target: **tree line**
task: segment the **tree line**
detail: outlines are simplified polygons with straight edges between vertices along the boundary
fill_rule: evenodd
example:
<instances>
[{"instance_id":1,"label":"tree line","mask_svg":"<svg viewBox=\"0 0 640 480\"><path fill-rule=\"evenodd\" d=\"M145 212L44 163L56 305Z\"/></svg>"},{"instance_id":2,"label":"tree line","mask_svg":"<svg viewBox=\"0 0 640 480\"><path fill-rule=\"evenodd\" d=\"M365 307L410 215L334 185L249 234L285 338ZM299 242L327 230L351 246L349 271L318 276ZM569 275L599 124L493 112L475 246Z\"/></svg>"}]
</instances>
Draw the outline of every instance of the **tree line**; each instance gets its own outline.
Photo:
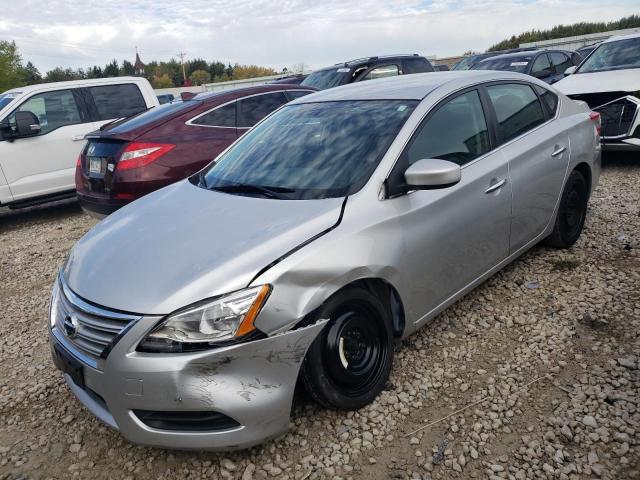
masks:
<instances>
[{"instance_id":1,"label":"tree line","mask_svg":"<svg viewBox=\"0 0 640 480\"><path fill-rule=\"evenodd\" d=\"M133 63L127 60L119 62L115 59L103 67L95 65L85 69L81 68L75 69L58 67L41 74L31 61L24 62L15 42L0 40L0 92L20 86L42 83L84 79L100 78L136 75L135 67ZM142 75L150 81L154 88L169 88L185 85L200 85L209 83L243 79L278 74L274 69L255 65L226 64L219 61L208 62L201 58L190 60L184 62L184 74L182 64L174 58L168 61L152 61L145 65Z\"/></svg>"},{"instance_id":2,"label":"tree line","mask_svg":"<svg viewBox=\"0 0 640 480\"><path fill-rule=\"evenodd\" d=\"M640 15L635 14L616 21L608 22L581 22L569 25L559 25L547 30L532 30L511 37L495 44L488 49L489 52L499 50L518 48L521 43L535 42L573 36L604 32L612 30L616 30L640 27Z\"/></svg>"}]
</instances>

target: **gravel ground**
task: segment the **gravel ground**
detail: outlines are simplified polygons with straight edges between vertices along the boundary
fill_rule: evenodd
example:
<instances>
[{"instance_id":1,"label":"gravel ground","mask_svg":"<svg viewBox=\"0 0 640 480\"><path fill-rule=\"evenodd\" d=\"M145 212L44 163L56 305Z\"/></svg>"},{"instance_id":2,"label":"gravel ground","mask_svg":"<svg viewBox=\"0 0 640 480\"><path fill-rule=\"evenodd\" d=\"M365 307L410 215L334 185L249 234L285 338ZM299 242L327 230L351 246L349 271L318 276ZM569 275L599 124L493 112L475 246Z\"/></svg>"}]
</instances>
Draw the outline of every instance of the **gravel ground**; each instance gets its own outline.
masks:
<instances>
[{"instance_id":1,"label":"gravel ground","mask_svg":"<svg viewBox=\"0 0 640 480\"><path fill-rule=\"evenodd\" d=\"M373 404L355 413L323 411L301 394L296 404L289 434L252 450L228 454L174 452L129 445L118 433L98 423L72 396L51 363L46 333L48 294L57 268L73 243L95 223L72 202L14 212L0 209L0 305L0 480L30 478L153 479L212 478L235 479L394 478L554 478L640 478L640 162L619 155L606 160L601 182L591 202L586 228L579 242L567 252L538 247L481 286L398 347L389 386Z\"/></svg>"}]
</instances>

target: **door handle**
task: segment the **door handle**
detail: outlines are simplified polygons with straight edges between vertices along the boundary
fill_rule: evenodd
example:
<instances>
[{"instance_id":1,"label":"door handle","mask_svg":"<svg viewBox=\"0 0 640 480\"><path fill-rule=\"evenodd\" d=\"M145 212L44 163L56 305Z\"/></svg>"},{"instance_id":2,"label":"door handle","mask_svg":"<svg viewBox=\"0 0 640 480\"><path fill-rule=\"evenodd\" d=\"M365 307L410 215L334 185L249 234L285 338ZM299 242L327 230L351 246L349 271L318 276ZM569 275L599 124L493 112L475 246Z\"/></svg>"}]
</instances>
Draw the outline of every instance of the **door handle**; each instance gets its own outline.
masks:
<instances>
[{"instance_id":1,"label":"door handle","mask_svg":"<svg viewBox=\"0 0 640 480\"><path fill-rule=\"evenodd\" d=\"M85 139L85 136L83 135L76 135L72 137L72 141L81 141Z\"/></svg>"},{"instance_id":2,"label":"door handle","mask_svg":"<svg viewBox=\"0 0 640 480\"><path fill-rule=\"evenodd\" d=\"M488 194L495 191L499 189L506 184L507 179L503 179L499 181L498 181L490 186L485 191L486 194Z\"/></svg>"},{"instance_id":3,"label":"door handle","mask_svg":"<svg viewBox=\"0 0 640 480\"><path fill-rule=\"evenodd\" d=\"M552 152L551 156L554 157L561 155L566 149L566 147L562 147L556 146L554 151Z\"/></svg>"}]
</instances>

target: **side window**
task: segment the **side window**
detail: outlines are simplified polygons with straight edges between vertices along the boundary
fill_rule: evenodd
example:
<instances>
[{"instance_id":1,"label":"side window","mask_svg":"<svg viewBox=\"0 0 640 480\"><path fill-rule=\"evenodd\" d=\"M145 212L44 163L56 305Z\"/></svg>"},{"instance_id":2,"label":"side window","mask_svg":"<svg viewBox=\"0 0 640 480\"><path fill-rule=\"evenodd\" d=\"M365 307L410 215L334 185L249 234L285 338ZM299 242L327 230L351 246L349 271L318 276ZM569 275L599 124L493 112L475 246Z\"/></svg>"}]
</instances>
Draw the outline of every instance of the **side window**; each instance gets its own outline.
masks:
<instances>
[{"instance_id":1,"label":"side window","mask_svg":"<svg viewBox=\"0 0 640 480\"><path fill-rule=\"evenodd\" d=\"M276 92L267 94L259 95L238 100L238 128L250 128L269 114L282 105L286 104L289 101L283 92Z\"/></svg>"},{"instance_id":2,"label":"side window","mask_svg":"<svg viewBox=\"0 0 640 480\"><path fill-rule=\"evenodd\" d=\"M584 57L580 54L576 52L574 52L573 51L571 61L572 59L572 64L575 66L579 65L588 54L590 52L586 52L584 55Z\"/></svg>"},{"instance_id":3,"label":"side window","mask_svg":"<svg viewBox=\"0 0 640 480\"><path fill-rule=\"evenodd\" d=\"M500 84L486 87L496 114L498 125L497 132L501 143L506 142L545 122L545 117L538 97L530 86L522 84Z\"/></svg>"},{"instance_id":4,"label":"side window","mask_svg":"<svg viewBox=\"0 0 640 480\"><path fill-rule=\"evenodd\" d=\"M563 53L559 52L551 52L550 55L556 74L563 74L568 67L574 66L571 60L568 56Z\"/></svg>"},{"instance_id":5,"label":"side window","mask_svg":"<svg viewBox=\"0 0 640 480\"><path fill-rule=\"evenodd\" d=\"M558 98L556 94L540 86L536 85L535 84L535 88L546 107L549 113L549 117L554 117L558 106Z\"/></svg>"},{"instance_id":6,"label":"side window","mask_svg":"<svg viewBox=\"0 0 640 480\"><path fill-rule=\"evenodd\" d=\"M233 102L213 110L192 120L190 124L197 125L215 127L229 127L236 128L236 102Z\"/></svg>"},{"instance_id":7,"label":"side window","mask_svg":"<svg viewBox=\"0 0 640 480\"><path fill-rule=\"evenodd\" d=\"M537 57L534 62L532 66L531 75L537 77L544 77L549 75L553 72L547 54L542 54Z\"/></svg>"},{"instance_id":8,"label":"side window","mask_svg":"<svg viewBox=\"0 0 640 480\"><path fill-rule=\"evenodd\" d=\"M123 84L119 85L109 85L93 87L89 87L89 92L93 99L97 110L98 121L105 120L111 120L130 116L140 112L146 110L147 106L139 89L135 84Z\"/></svg>"},{"instance_id":9,"label":"side window","mask_svg":"<svg viewBox=\"0 0 640 480\"><path fill-rule=\"evenodd\" d=\"M458 96L438 108L419 129L407 150L407 163L412 164L421 159L437 158L454 162L462 166L487 152L491 149L487 126L479 95L477 89Z\"/></svg>"},{"instance_id":10,"label":"side window","mask_svg":"<svg viewBox=\"0 0 640 480\"><path fill-rule=\"evenodd\" d=\"M15 125L15 112L20 111L27 111L33 113L38 119L41 127L40 134L45 134L61 127L83 123L78 106L71 90L61 90L57 91L49 92L34 95L28 99L15 110L8 118L10 126Z\"/></svg>"},{"instance_id":11,"label":"side window","mask_svg":"<svg viewBox=\"0 0 640 480\"><path fill-rule=\"evenodd\" d=\"M307 95L313 93L312 91L296 90L287 90L286 93L290 101Z\"/></svg>"},{"instance_id":12,"label":"side window","mask_svg":"<svg viewBox=\"0 0 640 480\"><path fill-rule=\"evenodd\" d=\"M362 80L369 80L387 77L392 76L396 76L400 75L398 65L386 65L384 66L377 67L373 69L362 78Z\"/></svg>"},{"instance_id":13,"label":"side window","mask_svg":"<svg viewBox=\"0 0 640 480\"><path fill-rule=\"evenodd\" d=\"M410 58L403 61L404 65L403 72L404 74L408 74L428 72L432 72L435 70L432 66L428 61L423 58Z\"/></svg>"}]
</instances>

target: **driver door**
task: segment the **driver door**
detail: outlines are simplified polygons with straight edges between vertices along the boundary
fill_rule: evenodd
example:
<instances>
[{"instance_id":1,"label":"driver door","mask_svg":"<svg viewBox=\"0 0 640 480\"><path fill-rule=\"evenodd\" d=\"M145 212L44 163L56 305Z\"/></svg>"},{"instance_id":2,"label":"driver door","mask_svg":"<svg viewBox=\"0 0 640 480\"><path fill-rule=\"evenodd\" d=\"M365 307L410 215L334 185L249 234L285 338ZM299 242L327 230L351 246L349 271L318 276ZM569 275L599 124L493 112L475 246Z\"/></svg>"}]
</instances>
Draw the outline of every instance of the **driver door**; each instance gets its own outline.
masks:
<instances>
[{"instance_id":1,"label":"driver door","mask_svg":"<svg viewBox=\"0 0 640 480\"><path fill-rule=\"evenodd\" d=\"M67 89L33 94L6 118L11 127L16 123L14 119L16 111L29 111L38 118L41 129L39 134L33 136L0 141L0 167L3 172L14 201L26 199L75 189L74 177L76 160L84 144L84 135L94 130L95 124L91 122L79 98L72 89Z\"/></svg>"},{"instance_id":2,"label":"driver door","mask_svg":"<svg viewBox=\"0 0 640 480\"><path fill-rule=\"evenodd\" d=\"M437 158L458 163L461 167L461 180L456 185L438 189L413 191L392 200L400 211L398 239L405 244L401 270L407 282L403 289L411 297L407 303L414 310L407 313L419 323L427 314L440 306L508 257L511 207L511 183L509 177L508 160L501 151L492 151L493 141L485 114L488 110L477 89L471 89L447 100L429 115L411 139L397 166L402 176L408 166L421 159Z\"/></svg>"}]
</instances>

